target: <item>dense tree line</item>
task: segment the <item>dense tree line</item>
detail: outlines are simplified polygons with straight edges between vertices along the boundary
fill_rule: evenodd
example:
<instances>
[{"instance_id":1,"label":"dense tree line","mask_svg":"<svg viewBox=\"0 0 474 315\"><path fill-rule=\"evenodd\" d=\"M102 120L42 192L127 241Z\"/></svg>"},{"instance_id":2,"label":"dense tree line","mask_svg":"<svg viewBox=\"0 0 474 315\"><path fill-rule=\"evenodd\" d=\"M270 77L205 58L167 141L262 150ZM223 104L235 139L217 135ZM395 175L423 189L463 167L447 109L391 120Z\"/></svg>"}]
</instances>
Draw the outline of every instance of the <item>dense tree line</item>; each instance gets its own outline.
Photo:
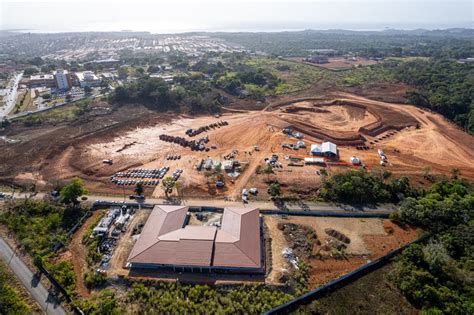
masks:
<instances>
[{"instance_id":1,"label":"dense tree line","mask_svg":"<svg viewBox=\"0 0 474 315\"><path fill-rule=\"evenodd\" d=\"M190 77L180 76L175 78L177 84L172 87L161 78L152 78L147 76L143 76L136 81L126 86L116 88L111 100L120 103L141 103L157 110L173 110L175 111L188 110L194 113L209 112L216 112L220 111L221 101L221 96L210 85L206 80L202 80L199 76L195 77Z\"/></svg>"},{"instance_id":2,"label":"dense tree line","mask_svg":"<svg viewBox=\"0 0 474 315\"><path fill-rule=\"evenodd\" d=\"M49 249L51 245L60 240L64 240L67 230L73 226L81 214L79 210L51 204L44 201L28 199L15 204L0 215L0 222L8 227L8 229L14 233L20 244L23 248L33 256L41 253Z\"/></svg>"},{"instance_id":3,"label":"dense tree line","mask_svg":"<svg viewBox=\"0 0 474 315\"><path fill-rule=\"evenodd\" d=\"M407 98L410 103L433 110L454 121L468 132L474 135L474 65L470 64L461 64L457 62L443 59L445 60L428 60L430 61L417 60L399 63L394 69L396 79L405 83L415 88L407 93Z\"/></svg>"},{"instance_id":4,"label":"dense tree line","mask_svg":"<svg viewBox=\"0 0 474 315\"><path fill-rule=\"evenodd\" d=\"M282 80L272 73L261 68L257 68L246 65L240 65L231 71L224 73L218 73L213 76L213 82L217 87L221 88L231 94L238 95L244 90L250 94L248 95L258 98L264 96L266 90L271 90L278 86L278 84L282 82Z\"/></svg>"},{"instance_id":5,"label":"dense tree line","mask_svg":"<svg viewBox=\"0 0 474 315\"><path fill-rule=\"evenodd\" d=\"M422 56L456 58L466 58L474 55L474 48L471 42L473 31L468 29L462 30L442 30L428 31L424 30L406 31L389 30L381 32L370 32L335 30L321 31L309 30L296 32L252 33L215 33L211 35L245 46L252 51L261 51L278 56L303 56L321 53L331 55L337 55L350 53L368 57L409 56ZM322 48L323 51L314 51Z\"/></svg>"},{"instance_id":6,"label":"dense tree line","mask_svg":"<svg viewBox=\"0 0 474 315\"><path fill-rule=\"evenodd\" d=\"M363 169L359 169L337 174L330 178L324 181L320 191L320 196L324 199L332 201L343 202L355 204L368 204L382 202L397 202L406 197L411 196L416 196L419 192L411 186L408 177L402 177L390 180L389 181L390 173L384 172L380 174L369 172Z\"/></svg>"},{"instance_id":7,"label":"dense tree line","mask_svg":"<svg viewBox=\"0 0 474 315\"><path fill-rule=\"evenodd\" d=\"M471 185L460 180L450 181L444 181L434 184L426 194L416 199L408 198L394 216L394 219L422 227L433 234L428 243L424 245L420 244L413 245L403 252L397 263L396 271L391 276L392 280L411 303L420 308L426 314L474 314L473 272L472 263L474 259L474 192Z\"/></svg>"},{"instance_id":8,"label":"dense tree line","mask_svg":"<svg viewBox=\"0 0 474 315\"><path fill-rule=\"evenodd\" d=\"M453 121L470 134L474 134L474 65L469 63L460 63L451 59L433 59L389 60L376 65L354 69L336 74L345 86L355 86L369 88L371 84L401 82L409 86L405 97L408 103L432 110Z\"/></svg>"}]
</instances>

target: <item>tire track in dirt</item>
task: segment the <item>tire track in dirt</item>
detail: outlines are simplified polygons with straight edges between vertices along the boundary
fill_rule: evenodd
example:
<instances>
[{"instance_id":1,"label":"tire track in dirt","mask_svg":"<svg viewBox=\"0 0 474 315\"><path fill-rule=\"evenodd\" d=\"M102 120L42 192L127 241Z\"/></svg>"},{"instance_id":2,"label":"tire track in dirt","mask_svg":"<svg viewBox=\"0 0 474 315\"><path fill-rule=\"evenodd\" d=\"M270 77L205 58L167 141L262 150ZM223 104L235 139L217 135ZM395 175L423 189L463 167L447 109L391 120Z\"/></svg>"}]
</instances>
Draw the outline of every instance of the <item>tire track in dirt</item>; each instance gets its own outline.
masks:
<instances>
[{"instance_id":1,"label":"tire track in dirt","mask_svg":"<svg viewBox=\"0 0 474 315\"><path fill-rule=\"evenodd\" d=\"M82 239L86 230L96 219L100 215L100 211L94 211L93 213L76 232L72 237L71 241L67 249L71 252L74 271L76 278L76 289L79 295L84 298L88 298L90 294L89 290L85 287L83 276L85 271L87 267L87 260L86 262L87 251L85 247L82 243Z\"/></svg>"}]
</instances>

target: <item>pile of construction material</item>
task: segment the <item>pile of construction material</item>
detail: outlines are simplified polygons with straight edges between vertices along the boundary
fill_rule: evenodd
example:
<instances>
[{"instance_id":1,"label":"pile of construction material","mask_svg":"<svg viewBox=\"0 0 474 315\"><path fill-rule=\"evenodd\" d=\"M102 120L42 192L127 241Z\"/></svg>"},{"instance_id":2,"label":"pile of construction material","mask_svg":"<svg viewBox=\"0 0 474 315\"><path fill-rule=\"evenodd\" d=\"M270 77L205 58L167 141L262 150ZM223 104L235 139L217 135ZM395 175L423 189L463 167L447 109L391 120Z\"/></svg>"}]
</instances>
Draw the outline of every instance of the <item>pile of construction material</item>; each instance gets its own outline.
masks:
<instances>
[{"instance_id":1,"label":"pile of construction material","mask_svg":"<svg viewBox=\"0 0 474 315\"><path fill-rule=\"evenodd\" d=\"M282 255L288 262L292 264L292 265L295 269L299 269L298 264L299 260L297 256L296 256L291 248L284 248L282 251Z\"/></svg>"},{"instance_id":2,"label":"pile of construction material","mask_svg":"<svg viewBox=\"0 0 474 315\"><path fill-rule=\"evenodd\" d=\"M225 121L219 121L219 122L211 124L201 127L194 129L191 128L186 130L186 135L193 137L211 129L219 128L223 126L227 126L229 122Z\"/></svg>"},{"instance_id":3,"label":"pile of construction material","mask_svg":"<svg viewBox=\"0 0 474 315\"><path fill-rule=\"evenodd\" d=\"M190 150L197 151L201 151L206 150L206 151L210 150L204 146L209 142L209 140L208 136L201 138L198 140L188 140L182 137L163 134L162 133L159 137L160 140L167 142L174 143L178 144L183 147L188 147L192 149Z\"/></svg>"},{"instance_id":4,"label":"pile of construction material","mask_svg":"<svg viewBox=\"0 0 474 315\"><path fill-rule=\"evenodd\" d=\"M382 149L378 149L378 153L380 157L380 164L381 166L385 166L388 161L387 157Z\"/></svg>"},{"instance_id":5,"label":"pile of construction material","mask_svg":"<svg viewBox=\"0 0 474 315\"><path fill-rule=\"evenodd\" d=\"M278 163L278 155L274 154L271 154L273 155L269 158L265 158L264 160L266 164L270 164L271 166L275 168L282 167L281 163Z\"/></svg>"},{"instance_id":6,"label":"pile of construction material","mask_svg":"<svg viewBox=\"0 0 474 315\"><path fill-rule=\"evenodd\" d=\"M238 150L234 150L236 149L232 150L232 152L224 156L224 160L229 160L233 159L237 156L238 152Z\"/></svg>"},{"instance_id":7,"label":"pile of construction material","mask_svg":"<svg viewBox=\"0 0 474 315\"><path fill-rule=\"evenodd\" d=\"M338 231L330 228L327 228L323 231L325 231L325 233L344 243L348 244L351 242L349 237Z\"/></svg>"}]
</instances>

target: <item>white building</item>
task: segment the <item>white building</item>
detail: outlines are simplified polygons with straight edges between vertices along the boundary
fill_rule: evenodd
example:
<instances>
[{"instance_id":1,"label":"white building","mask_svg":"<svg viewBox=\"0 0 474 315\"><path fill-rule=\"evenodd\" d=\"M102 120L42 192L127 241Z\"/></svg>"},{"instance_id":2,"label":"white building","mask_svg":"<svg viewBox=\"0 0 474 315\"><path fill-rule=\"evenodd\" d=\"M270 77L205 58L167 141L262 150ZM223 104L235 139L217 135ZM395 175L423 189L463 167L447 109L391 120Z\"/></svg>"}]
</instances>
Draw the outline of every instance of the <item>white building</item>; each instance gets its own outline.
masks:
<instances>
[{"instance_id":1,"label":"white building","mask_svg":"<svg viewBox=\"0 0 474 315\"><path fill-rule=\"evenodd\" d=\"M54 74L55 79L56 81L56 85L59 90L69 90L70 86L70 84L68 78L68 72L65 70L57 70Z\"/></svg>"},{"instance_id":2,"label":"white building","mask_svg":"<svg viewBox=\"0 0 474 315\"><path fill-rule=\"evenodd\" d=\"M86 71L82 72L77 72L76 75L79 82L80 87L83 88L87 86L90 87L96 87L100 85L101 81L92 71Z\"/></svg>"},{"instance_id":3,"label":"white building","mask_svg":"<svg viewBox=\"0 0 474 315\"><path fill-rule=\"evenodd\" d=\"M322 151L325 156L329 156L336 157L338 156L337 148L336 144L335 144L331 142L323 142L321 146L322 147Z\"/></svg>"},{"instance_id":4,"label":"white building","mask_svg":"<svg viewBox=\"0 0 474 315\"><path fill-rule=\"evenodd\" d=\"M317 144L312 144L310 150L312 155L322 156L323 155L322 150L322 149L321 145Z\"/></svg>"},{"instance_id":5,"label":"white building","mask_svg":"<svg viewBox=\"0 0 474 315\"><path fill-rule=\"evenodd\" d=\"M338 156L337 145L331 142L323 142L321 145L317 144L312 144L311 147L310 151L312 155L321 156L333 157L337 157Z\"/></svg>"}]
</instances>

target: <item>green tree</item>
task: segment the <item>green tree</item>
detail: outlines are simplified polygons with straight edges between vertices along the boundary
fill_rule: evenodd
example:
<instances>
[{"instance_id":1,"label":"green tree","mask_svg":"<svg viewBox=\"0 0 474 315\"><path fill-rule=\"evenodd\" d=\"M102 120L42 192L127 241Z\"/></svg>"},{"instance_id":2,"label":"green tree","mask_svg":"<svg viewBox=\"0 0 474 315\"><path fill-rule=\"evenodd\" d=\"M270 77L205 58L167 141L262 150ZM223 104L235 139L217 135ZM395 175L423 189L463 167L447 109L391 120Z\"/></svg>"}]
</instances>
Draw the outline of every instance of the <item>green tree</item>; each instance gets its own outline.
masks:
<instances>
[{"instance_id":1,"label":"green tree","mask_svg":"<svg viewBox=\"0 0 474 315\"><path fill-rule=\"evenodd\" d=\"M33 67L28 67L30 68L26 68L23 73L24 73L25 76L30 76L39 72L37 68Z\"/></svg>"},{"instance_id":2,"label":"green tree","mask_svg":"<svg viewBox=\"0 0 474 315\"><path fill-rule=\"evenodd\" d=\"M168 194L171 189L175 186L176 182L171 176L166 176L162 181L162 187L168 200L169 196Z\"/></svg>"},{"instance_id":3,"label":"green tree","mask_svg":"<svg viewBox=\"0 0 474 315\"><path fill-rule=\"evenodd\" d=\"M82 180L76 177L71 180L69 184L65 185L61 190L60 192L61 202L65 204L72 204L75 206L79 204L78 198L83 195L88 194L88 190L85 187Z\"/></svg>"},{"instance_id":4,"label":"green tree","mask_svg":"<svg viewBox=\"0 0 474 315\"><path fill-rule=\"evenodd\" d=\"M134 190L137 195L142 195L144 191L143 184L144 183L138 182L135 187L135 190Z\"/></svg>"},{"instance_id":5,"label":"green tree","mask_svg":"<svg viewBox=\"0 0 474 315\"><path fill-rule=\"evenodd\" d=\"M273 174L274 174L273 168L271 164L266 164L265 169L264 167L263 173L267 174L267 181L271 180L270 179L270 175Z\"/></svg>"},{"instance_id":6,"label":"green tree","mask_svg":"<svg viewBox=\"0 0 474 315\"><path fill-rule=\"evenodd\" d=\"M127 78L129 73L128 68L124 67L120 67L118 70L118 75L120 79L125 79Z\"/></svg>"},{"instance_id":7,"label":"green tree","mask_svg":"<svg viewBox=\"0 0 474 315\"><path fill-rule=\"evenodd\" d=\"M281 188L279 183L271 183L269 186L268 191L271 196L275 197L280 195L280 190Z\"/></svg>"}]
</instances>

